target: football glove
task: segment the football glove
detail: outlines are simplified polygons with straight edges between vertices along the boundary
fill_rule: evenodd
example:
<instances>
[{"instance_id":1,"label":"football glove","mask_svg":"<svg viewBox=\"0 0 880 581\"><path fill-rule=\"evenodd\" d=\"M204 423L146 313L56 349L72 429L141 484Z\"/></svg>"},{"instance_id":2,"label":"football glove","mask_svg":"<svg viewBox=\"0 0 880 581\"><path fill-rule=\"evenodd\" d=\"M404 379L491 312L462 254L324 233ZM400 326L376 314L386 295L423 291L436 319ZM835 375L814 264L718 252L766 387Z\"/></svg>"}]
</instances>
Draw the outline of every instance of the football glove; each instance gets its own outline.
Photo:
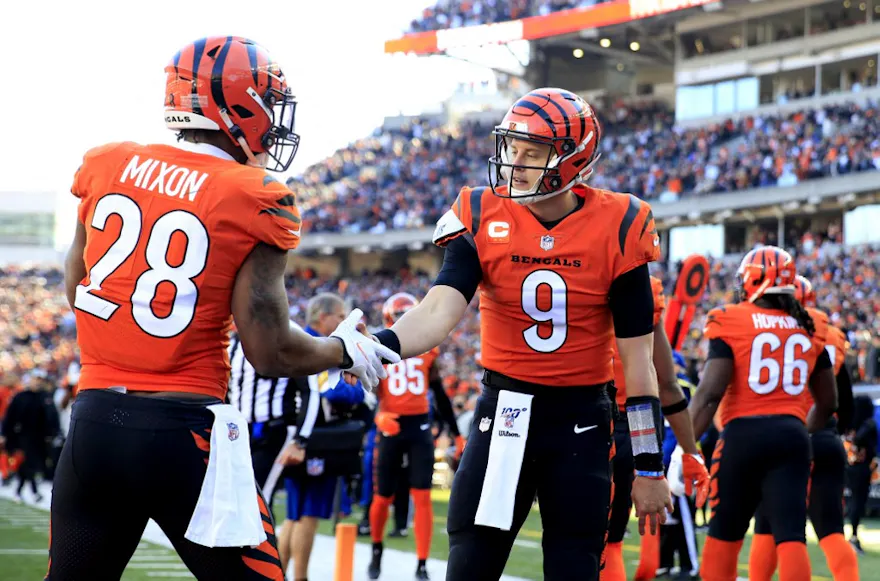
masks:
<instances>
[{"instance_id":1,"label":"football glove","mask_svg":"<svg viewBox=\"0 0 880 581\"><path fill-rule=\"evenodd\" d=\"M706 501L709 493L710 477L701 454L684 454L680 446L677 446L673 453L669 469L670 486L674 494L678 496L684 495L691 496L696 488L696 500L697 506L702 506Z\"/></svg>"},{"instance_id":2,"label":"football glove","mask_svg":"<svg viewBox=\"0 0 880 581\"><path fill-rule=\"evenodd\" d=\"M400 362L400 356L392 350L375 341L370 337L363 334L359 328L364 326L359 322L363 316L363 312L359 309L354 309L330 336L339 339L343 344L345 355L345 362L351 364L340 368L360 379L365 388L371 391L378 385L379 380L388 377L383 364L383 359L391 363Z\"/></svg>"},{"instance_id":3,"label":"football glove","mask_svg":"<svg viewBox=\"0 0 880 581\"><path fill-rule=\"evenodd\" d=\"M400 426L397 420L400 414L388 412L379 412L375 417L375 423L378 430L385 436L394 436L400 433Z\"/></svg>"}]
</instances>

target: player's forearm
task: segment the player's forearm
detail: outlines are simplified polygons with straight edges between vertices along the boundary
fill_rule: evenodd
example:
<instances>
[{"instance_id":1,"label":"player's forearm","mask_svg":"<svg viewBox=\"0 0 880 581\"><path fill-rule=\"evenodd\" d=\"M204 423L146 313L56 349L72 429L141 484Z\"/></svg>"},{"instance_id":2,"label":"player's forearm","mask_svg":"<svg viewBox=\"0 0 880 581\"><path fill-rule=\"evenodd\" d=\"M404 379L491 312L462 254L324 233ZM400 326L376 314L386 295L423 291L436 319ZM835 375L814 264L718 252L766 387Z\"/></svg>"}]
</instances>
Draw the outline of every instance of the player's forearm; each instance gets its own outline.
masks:
<instances>
[{"instance_id":1,"label":"player's forearm","mask_svg":"<svg viewBox=\"0 0 880 581\"><path fill-rule=\"evenodd\" d=\"M639 397L643 396L658 398L659 394L657 375L652 361L653 351L653 333L640 337L617 339L618 349L622 362L628 397Z\"/></svg>"},{"instance_id":2,"label":"player's forearm","mask_svg":"<svg viewBox=\"0 0 880 581\"><path fill-rule=\"evenodd\" d=\"M329 369L338 367L342 364L344 356L343 344L340 340L333 338L313 337L296 329L292 329L280 348L275 352L276 356L272 366L272 373L268 376L283 377L310 375Z\"/></svg>"},{"instance_id":3,"label":"player's forearm","mask_svg":"<svg viewBox=\"0 0 880 581\"><path fill-rule=\"evenodd\" d=\"M693 437L698 441L708 429L711 424L721 399L716 399L708 397L708 392L702 390L702 385L694 395L689 406L688 411L692 421L693 429Z\"/></svg>"},{"instance_id":4,"label":"player's forearm","mask_svg":"<svg viewBox=\"0 0 880 581\"><path fill-rule=\"evenodd\" d=\"M689 413L687 409L668 416L666 418L678 442L685 454L699 454L694 434L693 427Z\"/></svg>"},{"instance_id":5,"label":"player's forearm","mask_svg":"<svg viewBox=\"0 0 880 581\"><path fill-rule=\"evenodd\" d=\"M422 302L402 316L391 328L399 341L401 358L405 359L426 353L443 342L462 317L467 307L464 296L454 288L441 285L432 288Z\"/></svg>"},{"instance_id":6,"label":"player's forearm","mask_svg":"<svg viewBox=\"0 0 880 581\"><path fill-rule=\"evenodd\" d=\"M79 284L86 276L86 270L83 256L86 239L85 227L77 221L75 237L67 254L65 261L64 280L66 297L72 310L74 307L76 296L76 289Z\"/></svg>"}]
</instances>

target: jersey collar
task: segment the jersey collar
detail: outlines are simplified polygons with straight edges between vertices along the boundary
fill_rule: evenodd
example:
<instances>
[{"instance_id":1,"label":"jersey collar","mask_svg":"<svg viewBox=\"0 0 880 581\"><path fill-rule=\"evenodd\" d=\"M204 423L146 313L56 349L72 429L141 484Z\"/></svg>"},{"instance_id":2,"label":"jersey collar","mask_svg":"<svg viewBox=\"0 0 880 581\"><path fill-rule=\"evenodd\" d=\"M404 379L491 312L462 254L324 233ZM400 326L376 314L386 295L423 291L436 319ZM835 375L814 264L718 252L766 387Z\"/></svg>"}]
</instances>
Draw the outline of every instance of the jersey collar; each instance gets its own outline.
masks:
<instances>
[{"instance_id":1,"label":"jersey collar","mask_svg":"<svg viewBox=\"0 0 880 581\"><path fill-rule=\"evenodd\" d=\"M231 161L236 161L233 157L225 151L213 145L205 143L194 143L182 140L172 146L192 153L193 153L213 156L219 158Z\"/></svg>"}]
</instances>

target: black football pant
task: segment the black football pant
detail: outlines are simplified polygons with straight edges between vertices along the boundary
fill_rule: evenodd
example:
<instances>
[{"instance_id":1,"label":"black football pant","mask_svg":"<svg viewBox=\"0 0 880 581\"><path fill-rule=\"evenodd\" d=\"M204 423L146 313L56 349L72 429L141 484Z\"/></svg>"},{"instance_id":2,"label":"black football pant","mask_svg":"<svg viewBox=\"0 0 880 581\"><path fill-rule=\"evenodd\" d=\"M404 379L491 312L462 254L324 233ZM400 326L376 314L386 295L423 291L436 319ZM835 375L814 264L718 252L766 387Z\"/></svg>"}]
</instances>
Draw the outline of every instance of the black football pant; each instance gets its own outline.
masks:
<instances>
[{"instance_id":1,"label":"black football pant","mask_svg":"<svg viewBox=\"0 0 880 581\"><path fill-rule=\"evenodd\" d=\"M613 465L613 474L614 492L608 530L608 543L617 543L622 542L630 517L632 506L632 489L634 478L634 461L632 453L632 446L628 423L625 413L621 413L619 418L615 421L614 430L615 453Z\"/></svg>"},{"instance_id":2,"label":"black football pant","mask_svg":"<svg viewBox=\"0 0 880 581\"><path fill-rule=\"evenodd\" d=\"M446 581L497 581L501 576L516 536L526 519L537 494L543 526L544 580L549 581L598 581L601 556L604 549L611 499L612 403L605 386L551 387L526 384L487 370L484 376L484 390L478 401L468 442L453 482L447 523L450 547ZM509 531L474 524L487 466L492 434L505 428L494 423L500 389L533 394L530 424L519 479L508 484L517 487L512 526ZM484 418L494 419L488 428Z\"/></svg>"},{"instance_id":3,"label":"black football pant","mask_svg":"<svg viewBox=\"0 0 880 581\"><path fill-rule=\"evenodd\" d=\"M776 415L769 416L737 418L728 423L721 434L714 451L710 497L712 516L709 527L709 536L719 540L733 542L742 540L758 507L762 502L776 543L799 541L806 543L805 531L807 512L807 494L810 475L811 453L810 439L802 420L792 416Z\"/></svg>"},{"instance_id":4,"label":"black football pant","mask_svg":"<svg viewBox=\"0 0 880 581\"><path fill-rule=\"evenodd\" d=\"M826 428L811 435L813 462L809 491L808 515L819 540L836 533L842 534L844 522L843 497L847 462L845 449L835 429ZM755 516L755 534L772 534L772 529L765 505L762 504Z\"/></svg>"},{"instance_id":5,"label":"black football pant","mask_svg":"<svg viewBox=\"0 0 880 581\"><path fill-rule=\"evenodd\" d=\"M386 436L377 432L378 441L374 451L374 472L375 486L374 493L384 497L393 497L399 489L401 473L405 469L408 473L409 487L418 490L429 490L432 484L434 457L434 443L427 414L398 417L400 432L393 436ZM404 458L408 464L404 467Z\"/></svg>"},{"instance_id":6,"label":"black football pant","mask_svg":"<svg viewBox=\"0 0 880 581\"><path fill-rule=\"evenodd\" d=\"M287 427L283 418L267 422L250 425L251 435L250 442L252 461L256 483L262 490L265 486L266 481L278 455L281 451L287 436ZM280 479L273 493L282 488L283 481ZM266 499L271 507L273 499Z\"/></svg>"},{"instance_id":7,"label":"black football pant","mask_svg":"<svg viewBox=\"0 0 880 581\"><path fill-rule=\"evenodd\" d=\"M200 494L209 455L213 414L202 405L122 394L104 390L88 390L80 392L73 406L70 430L57 469L51 507L49 581L117 581L139 543L148 519L154 519L169 539L186 565L199 581L283 581L272 517L260 495L258 499L268 539L257 548L208 548L189 541L184 536ZM243 437L247 435L246 426L239 426Z\"/></svg>"}]
</instances>

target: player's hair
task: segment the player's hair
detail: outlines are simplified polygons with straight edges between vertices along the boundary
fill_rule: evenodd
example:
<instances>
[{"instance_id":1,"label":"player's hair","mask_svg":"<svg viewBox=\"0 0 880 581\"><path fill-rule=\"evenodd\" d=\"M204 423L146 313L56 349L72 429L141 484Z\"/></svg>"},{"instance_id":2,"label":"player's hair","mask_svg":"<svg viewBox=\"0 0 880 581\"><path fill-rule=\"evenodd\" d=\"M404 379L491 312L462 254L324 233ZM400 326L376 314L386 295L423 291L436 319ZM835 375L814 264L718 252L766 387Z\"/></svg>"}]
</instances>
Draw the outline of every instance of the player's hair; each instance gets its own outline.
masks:
<instances>
[{"instance_id":1,"label":"player's hair","mask_svg":"<svg viewBox=\"0 0 880 581\"><path fill-rule=\"evenodd\" d=\"M775 307L784 311L795 319L801 327L805 329L811 337L815 332L815 324L807 310L796 300L793 294L764 294L764 298Z\"/></svg>"},{"instance_id":2,"label":"player's hair","mask_svg":"<svg viewBox=\"0 0 880 581\"><path fill-rule=\"evenodd\" d=\"M339 295L327 292L318 294L310 299L307 305L306 312L306 324L311 325L317 323L321 315L331 313L338 307L345 308L345 302Z\"/></svg>"}]
</instances>

